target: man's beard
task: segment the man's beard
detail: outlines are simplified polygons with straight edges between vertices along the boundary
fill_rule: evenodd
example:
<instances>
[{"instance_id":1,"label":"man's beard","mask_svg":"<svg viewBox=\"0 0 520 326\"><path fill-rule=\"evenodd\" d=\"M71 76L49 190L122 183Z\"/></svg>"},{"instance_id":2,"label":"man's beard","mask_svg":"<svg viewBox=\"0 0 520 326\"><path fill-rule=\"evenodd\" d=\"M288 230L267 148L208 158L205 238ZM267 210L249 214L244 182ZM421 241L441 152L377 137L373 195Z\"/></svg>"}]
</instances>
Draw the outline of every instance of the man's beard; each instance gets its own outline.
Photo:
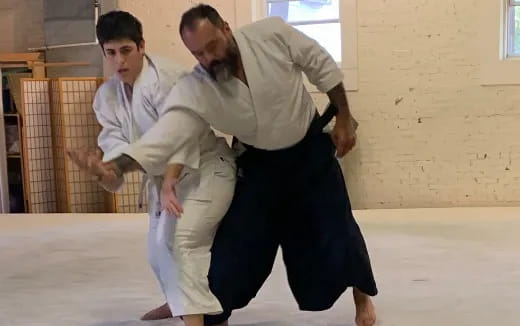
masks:
<instances>
[{"instance_id":1,"label":"man's beard","mask_svg":"<svg viewBox=\"0 0 520 326\"><path fill-rule=\"evenodd\" d=\"M229 45L226 51L226 55L223 59L217 60L212 61L209 66L206 70L214 80L221 80L225 81L230 79L236 74L238 70L239 58L239 53L238 48L234 40L229 42Z\"/></svg>"}]
</instances>

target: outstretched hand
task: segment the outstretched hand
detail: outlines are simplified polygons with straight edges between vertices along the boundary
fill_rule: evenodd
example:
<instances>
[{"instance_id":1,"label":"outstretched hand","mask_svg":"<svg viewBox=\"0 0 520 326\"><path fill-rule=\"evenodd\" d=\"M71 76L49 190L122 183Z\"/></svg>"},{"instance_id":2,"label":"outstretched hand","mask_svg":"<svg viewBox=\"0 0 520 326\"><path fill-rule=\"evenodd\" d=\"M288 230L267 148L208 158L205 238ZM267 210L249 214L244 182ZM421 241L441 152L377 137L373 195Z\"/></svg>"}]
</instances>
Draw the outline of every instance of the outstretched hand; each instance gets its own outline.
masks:
<instances>
[{"instance_id":1,"label":"outstretched hand","mask_svg":"<svg viewBox=\"0 0 520 326\"><path fill-rule=\"evenodd\" d=\"M83 171L99 180L110 180L117 179L117 177L113 171L102 161L103 153L99 148L93 151L90 151L86 148L80 148L78 149L67 149L66 153L73 162L76 165Z\"/></svg>"}]
</instances>

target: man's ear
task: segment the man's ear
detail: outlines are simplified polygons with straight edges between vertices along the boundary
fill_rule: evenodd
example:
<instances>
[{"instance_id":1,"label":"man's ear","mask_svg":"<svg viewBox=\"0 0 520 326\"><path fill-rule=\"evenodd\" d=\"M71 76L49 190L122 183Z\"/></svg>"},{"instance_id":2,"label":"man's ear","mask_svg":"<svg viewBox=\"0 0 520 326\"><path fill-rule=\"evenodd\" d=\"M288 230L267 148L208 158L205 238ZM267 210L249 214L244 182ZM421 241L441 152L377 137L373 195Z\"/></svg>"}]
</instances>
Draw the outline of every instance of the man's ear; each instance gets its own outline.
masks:
<instances>
[{"instance_id":1,"label":"man's ear","mask_svg":"<svg viewBox=\"0 0 520 326\"><path fill-rule=\"evenodd\" d=\"M144 52L145 48L145 40L140 40L142 41L138 44L138 48L140 52Z\"/></svg>"},{"instance_id":2,"label":"man's ear","mask_svg":"<svg viewBox=\"0 0 520 326\"><path fill-rule=\"evenodd\" d=\"M223 27L224 31L229 32L231 32L231 29L228 22L224 22L224 26Z\"/></svg>"}]
</instances>

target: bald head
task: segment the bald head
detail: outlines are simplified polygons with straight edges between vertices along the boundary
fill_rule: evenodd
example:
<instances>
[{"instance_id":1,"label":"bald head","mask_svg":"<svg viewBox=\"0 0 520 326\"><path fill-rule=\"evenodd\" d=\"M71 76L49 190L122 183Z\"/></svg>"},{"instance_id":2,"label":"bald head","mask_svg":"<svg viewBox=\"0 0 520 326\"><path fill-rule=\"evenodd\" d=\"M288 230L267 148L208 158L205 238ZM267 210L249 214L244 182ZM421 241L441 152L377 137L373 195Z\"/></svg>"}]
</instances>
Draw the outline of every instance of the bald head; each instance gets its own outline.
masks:
<instances>
[{"instance_id":1,"label":"bald head","mask_svg":"<svg viewBox=\"0 0 520 326\"><path fill-rule=\"evenodd\" d=\"M194 7L184 13L182 17L180 22L179 31L182 37L183 33L185 29L192 30L196 28L198 24L201 20L206 20L218 28L223 28L226 23L225 22L220 15L217 10L210 6L205 4L201 4Z\"/></svg>"}]
</instances>

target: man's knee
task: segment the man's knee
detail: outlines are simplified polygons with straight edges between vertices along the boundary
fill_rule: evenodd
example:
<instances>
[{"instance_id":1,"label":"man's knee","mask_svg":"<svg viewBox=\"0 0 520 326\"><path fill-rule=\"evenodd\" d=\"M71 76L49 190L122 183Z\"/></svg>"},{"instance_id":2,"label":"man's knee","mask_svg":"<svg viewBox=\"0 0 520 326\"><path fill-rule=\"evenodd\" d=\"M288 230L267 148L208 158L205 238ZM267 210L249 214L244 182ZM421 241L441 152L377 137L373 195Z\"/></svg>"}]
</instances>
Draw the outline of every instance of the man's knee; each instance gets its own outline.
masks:
<instances>
[{"instance_id":1,"label":"man's knee","mask_svg":"<svg viewBox=\"0 0 520 326\"><path fill-rule=\"evenodd\" d=\"M194 230L182 228L178 228L175 232L174 241L174 247L179 250L183 251L196 252L198 253L203 252L209 254L212 244L214 237L214 230Z\"/></svg>"}]
</instances>

